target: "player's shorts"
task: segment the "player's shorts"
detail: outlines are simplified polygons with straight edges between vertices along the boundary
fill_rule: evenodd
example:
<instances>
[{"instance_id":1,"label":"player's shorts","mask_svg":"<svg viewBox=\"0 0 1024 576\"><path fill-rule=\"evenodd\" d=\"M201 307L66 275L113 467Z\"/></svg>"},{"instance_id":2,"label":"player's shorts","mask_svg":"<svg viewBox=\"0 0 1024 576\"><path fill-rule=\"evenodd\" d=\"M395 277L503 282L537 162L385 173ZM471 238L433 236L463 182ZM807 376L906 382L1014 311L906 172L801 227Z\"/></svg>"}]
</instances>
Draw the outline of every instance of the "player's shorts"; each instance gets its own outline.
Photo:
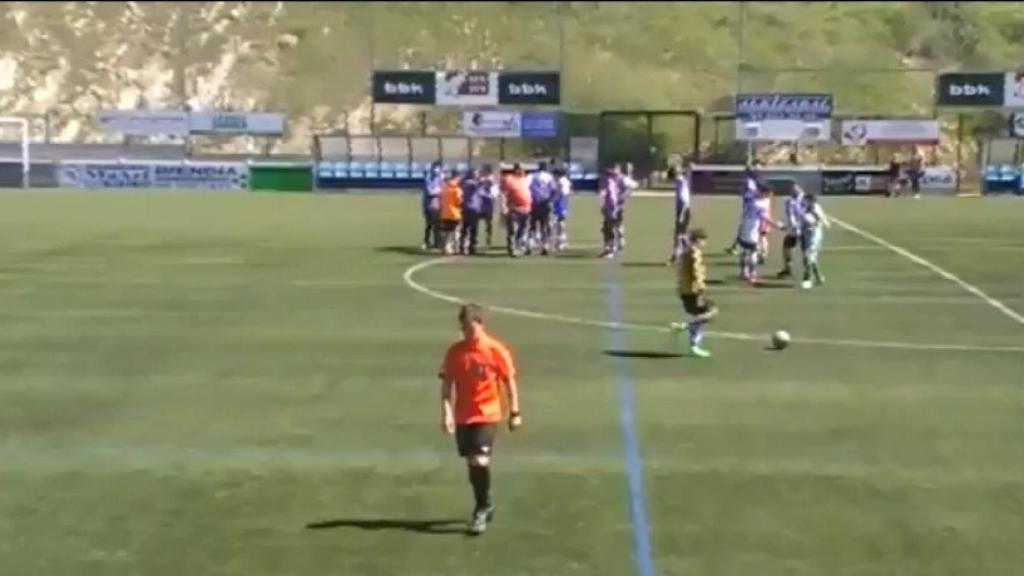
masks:
<instances>
[{"instance_id":1,"label":"player's shorts","mask_svg":"<svg viewBox=\"0 0 1024 576\"><path fill-rule=\"evenodd\" d=\"M790 250L800 245L802 249L801 237L800 235L792 234L787 234L783 240L783 249Z\"/></svg>"},{"instance_id":2,"label":"player's shorts","mask_svg":"<svg viewBox=\"0 0 1024 576\"><path fill-rule=\"evenodd\" d=\"M457 447L459 455L463 458L480 455L488 456L492 454L497 431L498 423L486 423L482 424L473 424L457 425L455 433Z\"/></svg>"},{"instance_id":3,"label":"player's shorts","mask_svg":"<svg viewBox=\"0 0 1024 576\"><path fill-rule=\"evenodd\" d=\"M456 230L459 226L460 222L456 220L450 220L446 219L441 221L441 230L445 232L452 232Z\"/></svg>"},{"instance_id":4,"label":"player's shorts","mask_svg":"<svg viewBox=\"0 0 1024 576\"><path fill-rule=\"evenodd\" d=\"M808 261L812 263L816 263L820 252L823 238L823 234L820 232L812 232L803 234L802 249Z\"/></svg>"},{"instance_id":5,"label":"player's shorts","mask_svg":"<svg viewBox=\"0 0 1024 576\"><path fill-rule=\"evenodd\" d=\"M757 242L747 240L742 238L738 238L737 241L738 246L743 249L749 251L756 251L758 248Z\"/></svg>"},{"instance_id":6,"label":"player's shorts","mask_svg":"<svg viewBox=\"0 0 1024 576\"><path fill-rule=\"evenodd\" d=\"M706 314L714 307L714 303L702 294L682 294L680 297L684 310L688 314L694 316L700 316Z\"/></svg>"},{"instance_id":7,"label":"player's shorts","mask_svg":"<svg viewBox=\"0 0 1024 576\"><path fill-rule=\"evenodd\" d=\"M549 202L535 202L531 209L531 217L537 221L542 221L550 218L552 211L552 204Z\"/></svg>"},{"instance_id":8,"label":"player's shorts","mask_svg":"<svg viewBox=\"0 0 1024 576\"><path fill-rule=\"evenodd\" d=\"M685 207L677 215L675 227L675 234L678 235L686 234L688 232L691 219L691 211L689 207Z\"/></svg>"}]
</instances>

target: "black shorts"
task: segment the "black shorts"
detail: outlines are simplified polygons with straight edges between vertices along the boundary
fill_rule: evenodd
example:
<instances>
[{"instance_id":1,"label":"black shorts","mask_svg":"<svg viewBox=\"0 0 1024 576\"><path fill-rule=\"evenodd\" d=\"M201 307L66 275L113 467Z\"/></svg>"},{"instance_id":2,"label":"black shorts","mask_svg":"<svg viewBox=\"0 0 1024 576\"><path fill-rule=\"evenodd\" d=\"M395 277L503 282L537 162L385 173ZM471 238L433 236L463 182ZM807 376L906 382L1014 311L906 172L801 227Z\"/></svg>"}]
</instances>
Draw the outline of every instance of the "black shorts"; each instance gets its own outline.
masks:
<instances>
[{"instance_id":1,"label":"black shorts","mask_svg":"<svg viewBox=\"0 0 1024 576\"><path fill-rule=\"evenodd\" d=\"M702 294L688 294L680 296L683 306L685 312L693 316L700 316L706 314L714 307L714 303Z\"/></svg>"},{"instance_id":2,"label":"black shorts","mask_svg":"<svg viewBox=\"0 0 1024 576\"><path fill-rule=\"evenodd\" d=\"M552 205L547 202L535 202L531 209L531 217L536 221L543 221L549 219L552 213Z\"/></svg>"},{"instance_id":3,"label":"black shorts","mask_svg":"<svg viewBox=\"0 0 1024 576\"><path fill-rule=\"evenodd\" d=\"M441 220L441 227L442 231L447 232L452 232L456 230L459 226L460 222L456 220Z\"/></svg>"},{"instance_id":4,"label":"black shorts","mask_svg":"<svg viewBox=\"0 0 1024 576\"><path fill-rule=\"evenodd\" d=\"M784 238L783 243L783 248L789 250L790 250L796 247L800 244L800 235L787 234Z\"/></svg>"},{"instance_id":5,"label":"black shorts","mask_svg":"<svg viewBox=\"0 0 1024 576\"><path fill-rule=\"evenodd\" d=\"M677 216L675 230L676 235L686 234L688 231L691 218L691 210L687 207L682 210Z\"/></svg>"},{"instance_id":6,"label":"black shorts","mask_svg":"<svg viewBox=\"0 0 1024 576\"><path fill-rule=\"evenodd\" d=\"M478 455L491 456L498 426L495 422L488 424L477 424L457 425L455 435L459 455L464 458Z\"/></svg>"}]
</instances>

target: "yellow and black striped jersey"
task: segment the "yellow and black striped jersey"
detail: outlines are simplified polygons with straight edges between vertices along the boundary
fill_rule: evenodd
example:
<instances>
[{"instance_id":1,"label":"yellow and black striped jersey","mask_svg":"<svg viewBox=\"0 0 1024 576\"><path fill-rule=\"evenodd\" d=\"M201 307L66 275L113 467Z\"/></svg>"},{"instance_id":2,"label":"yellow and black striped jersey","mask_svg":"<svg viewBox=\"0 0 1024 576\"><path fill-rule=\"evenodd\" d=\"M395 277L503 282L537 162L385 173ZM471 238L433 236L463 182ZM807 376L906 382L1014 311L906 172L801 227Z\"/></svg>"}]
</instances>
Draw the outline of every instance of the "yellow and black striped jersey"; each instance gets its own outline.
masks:
<instances>
[{"instance_id":1,"label":"yellow and black striped jersey","mask_svg":"<svg viewBox=\"0 0 1024 576\"><path fill-rule=\"evenodd\" d=\"M702 251L695 246L689 246L685 251L677 267L677 290L680 295L695 295L703 293L706 288L706 270Z\"/></svg>"}]
</instances>

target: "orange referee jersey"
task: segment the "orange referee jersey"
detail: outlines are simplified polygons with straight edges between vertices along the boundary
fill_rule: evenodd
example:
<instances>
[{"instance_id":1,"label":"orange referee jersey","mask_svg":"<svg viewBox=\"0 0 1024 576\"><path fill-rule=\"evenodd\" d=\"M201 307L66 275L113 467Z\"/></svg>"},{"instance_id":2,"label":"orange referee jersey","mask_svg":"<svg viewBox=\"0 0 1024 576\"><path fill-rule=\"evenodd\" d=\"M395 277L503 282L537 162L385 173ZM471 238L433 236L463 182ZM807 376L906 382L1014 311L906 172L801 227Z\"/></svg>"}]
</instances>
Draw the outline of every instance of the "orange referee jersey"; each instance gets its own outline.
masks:
<instances>
[{"instance_id":1,"label":"orange referee jersey","mask_svg":"<svg viewBox=\"0 0 1024 576\"><path fill-rule=\"evenodd\" d=\"M511 354L505 344L486 333L475 339L463 339L451 345L446 353L439 376L443 379L454 382L455 396L454 417L457 424L485 424L498 422L503 420L501 398L501 382L515 377L515 369Z\"/></svg>"}]
</instances>

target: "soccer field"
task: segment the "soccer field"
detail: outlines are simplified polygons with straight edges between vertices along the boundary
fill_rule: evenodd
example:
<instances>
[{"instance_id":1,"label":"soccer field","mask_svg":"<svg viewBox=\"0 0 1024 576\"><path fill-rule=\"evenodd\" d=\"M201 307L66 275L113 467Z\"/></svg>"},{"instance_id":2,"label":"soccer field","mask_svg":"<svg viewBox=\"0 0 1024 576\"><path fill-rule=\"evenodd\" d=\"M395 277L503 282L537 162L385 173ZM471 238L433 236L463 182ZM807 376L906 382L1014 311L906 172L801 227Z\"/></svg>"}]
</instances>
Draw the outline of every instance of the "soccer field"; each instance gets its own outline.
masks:
<instances>
[{"instance_id":1,"label":"soccer field","mask_svg":"<svg viewBox=\"0 0 1024 576\"><path fill-rule=\"evenodd\" d=\"M739 285L734 259L721 253L735 231L739 199L697 197L695 224L708 228L711 295L722 311L709 338L710 361L688 357L683 340L663 328L681 317L668 257L671 199L635 199L627 212L628 247L621 261L597 260L597 205L592 197L573 200L571 251L559 257L443 259L418 253L421 229L417 197L171 193L4 192L0 197L0 573L14 575L195 575L510 576L516 575L1008 576L1024 567L1024 205L1019 199L824 199L825 209L870 237L836 225L826 236L822 265L829 284L810 292L772 281L757 289ZM472 504L464 466L439 427L437 371L444 349L458 335L456 297L493 306L488 325L513 348L519 363L524 429L498 435L494 478L497 518L485 536L473 540L461 534ZM767 351L769 332L789 329L794 344L784 352ZM779 237L765 272L779 267Z\"/></svg>"}]
</instances>

